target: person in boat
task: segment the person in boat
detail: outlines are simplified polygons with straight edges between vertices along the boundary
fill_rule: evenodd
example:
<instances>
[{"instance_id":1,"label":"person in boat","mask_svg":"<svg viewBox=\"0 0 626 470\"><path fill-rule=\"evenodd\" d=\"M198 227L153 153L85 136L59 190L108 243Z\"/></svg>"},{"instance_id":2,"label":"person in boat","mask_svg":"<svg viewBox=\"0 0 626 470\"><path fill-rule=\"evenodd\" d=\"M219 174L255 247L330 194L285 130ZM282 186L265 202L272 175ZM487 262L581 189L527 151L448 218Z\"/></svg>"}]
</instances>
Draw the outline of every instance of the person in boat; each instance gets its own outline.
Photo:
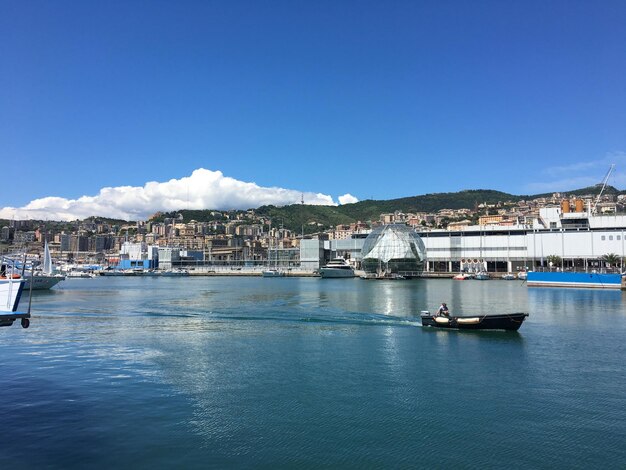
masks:
<instances>
[{"instance_id":1,"label":"person in boat","mask_svg":"<svg viewBox=\"0 0 626 470\"><path fill-rule=\"evenodd\" d=\"M448 317L449 315L449 310L445 302L443 302L439 308L436 315Z\"/></svg>"}]
</instances>

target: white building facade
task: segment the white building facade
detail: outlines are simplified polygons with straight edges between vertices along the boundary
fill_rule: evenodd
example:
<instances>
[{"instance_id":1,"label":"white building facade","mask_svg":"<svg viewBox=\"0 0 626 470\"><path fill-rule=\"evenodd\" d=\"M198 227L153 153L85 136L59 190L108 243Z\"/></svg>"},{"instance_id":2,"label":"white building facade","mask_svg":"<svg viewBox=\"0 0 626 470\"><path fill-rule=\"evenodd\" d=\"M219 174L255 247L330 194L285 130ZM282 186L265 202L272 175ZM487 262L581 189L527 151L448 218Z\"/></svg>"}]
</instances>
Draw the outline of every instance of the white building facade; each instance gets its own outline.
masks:
<instances>
[{"instance_id":1,"label":"white building facade","mask_svg":"<svg viewBox=\"0 0 626 470\"><path fill-rule=\"evenodd\" d=\"M426 246L428 259L426 271L476 271L481 270L510 272L547 267L547 258L551 256L559 257L563 264L555 268L582 270L603 268L602 257L609 254L615 254L623 260L626 255L626 215L589 215L585 213L563 213L557 208L548 208L540 210L540 216L532 226L518 226L504 227L494 226L470 227L462 231L436 231L419 233ZM618 268L624 269L620 262Z\"/></svg>"}]
</instances>

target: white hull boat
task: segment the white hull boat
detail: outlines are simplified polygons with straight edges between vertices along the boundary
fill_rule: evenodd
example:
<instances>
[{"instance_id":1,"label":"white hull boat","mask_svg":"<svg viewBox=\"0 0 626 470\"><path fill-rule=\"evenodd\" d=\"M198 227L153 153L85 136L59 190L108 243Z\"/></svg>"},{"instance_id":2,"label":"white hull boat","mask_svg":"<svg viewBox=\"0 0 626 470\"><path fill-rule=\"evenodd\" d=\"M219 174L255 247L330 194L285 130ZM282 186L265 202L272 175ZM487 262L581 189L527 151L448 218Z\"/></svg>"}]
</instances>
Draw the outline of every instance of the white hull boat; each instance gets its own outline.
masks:
<instances>
[{"instance_id":1,"label":"white hull boat","mask_svg":"<svg viewBox=\"0 0 626 470\"><path fill-rule=\"evenodd\" d=\"M70 271L66 273L67 278L95 278L96 274L84 271Z\"/></svg>"},{"instance_id":2,"label":"white hull boat","mask_svg":"<svg viewBox=\"0 0 626 470\"><path fill-rule=\"evenodd\" d=\"M31 283L32 285L32 290L45 290L50 289L66 278L64 276L55 272L47 240L46 240L44 251L44 257L42 269L39 271L35 271L31 273L25 271L24 276L25 284L24 289L31 290Z\"/></svg>"},{"instance_id":3,"label":"white hull boat","mask_svg":"<svg viewBox=\"0 0 626 470\"><path fill-rule=\"evenodd\" d=\"M24 289L24 279L20 278L16 279L11 276L0 278L0 327L11 326L15 320L20 319L23 328L28 328L29 324L30 313L24 313L16 312ZM30 310L30 301L29 308Z\"/></svg>"},{"instance_id":4,"label":"white hull boat","mask_svg":"<svg viewBox=\"0 0 626 470\"><path fill-rule=\"evenodd\" d=\"M29 291L31 282L32 282L32 290L43 290L50 289L66 278L61 275L48 275L35 273L34 276L25 275L24 281L25 279L25 284L24 288Z\"/></svg>"},{"instance_id":5,"label":"white hull boat","mask_svg":"<svg viewBox=\"0 0 626 470\"><path fill-rule=\"evenodd\" d=\"M330 260L327 264L320 268L319 273L322 278L351 278L355 277L355 271L345 260L341 258Z\"/></svg>"},{"instance_id":6,"label":"white hull boat","mask_svg":"<svg viewBox=\"0 0 626 470\"><path fill-rule=\"evenodd\" d=\"M0 313L15 312L17 309L25 284L23 279L16 279L7 278L3 279L0 279Z\"/></svg>"},{"instance_id":7,"label":"white hull boat","mask_svg":"<svg viewBox=\"0 0 626 470\"><path fill-rule=\"evenodd\" d=\"M262 272L262 276L265 277L284 277L285 273L284 272L277 269L269 269Z\"/></svg>"},{"instance_id":8,"label":"white hull boat","mask_svg":"<svg viewBox=\"0 0 626 470\"><path fill-rule=\"evenodd\" d=\"M190 275L188 270L182 269L173 269L169 270L166 270L161 273L162 276L169 277L173 277L188 276Z\"/></svg>"}]
</instances>

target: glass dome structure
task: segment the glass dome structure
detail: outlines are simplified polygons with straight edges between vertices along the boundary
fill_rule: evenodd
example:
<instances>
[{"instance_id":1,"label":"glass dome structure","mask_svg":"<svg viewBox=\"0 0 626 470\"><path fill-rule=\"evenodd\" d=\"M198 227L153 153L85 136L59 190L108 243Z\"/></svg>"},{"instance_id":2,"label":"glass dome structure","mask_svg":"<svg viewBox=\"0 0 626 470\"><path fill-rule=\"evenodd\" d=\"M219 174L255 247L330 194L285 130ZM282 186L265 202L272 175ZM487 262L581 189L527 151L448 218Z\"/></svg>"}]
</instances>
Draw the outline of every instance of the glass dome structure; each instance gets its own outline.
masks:
<instances>
[{"instance_id":1,"label":"glass dome structure","mask_svg":"<svg viewBox=\"0 0 626 470\"><path fill-rule=\"evenodd\" d=\"M426 258L426 250L423 241L410 227L402 224L391 224L379 227L372 231L364 242L362 250L362 269L369 275L374 274L378 277L391 277L395 276L412 277L421 275Z\"/></svg>"}]
</instances>

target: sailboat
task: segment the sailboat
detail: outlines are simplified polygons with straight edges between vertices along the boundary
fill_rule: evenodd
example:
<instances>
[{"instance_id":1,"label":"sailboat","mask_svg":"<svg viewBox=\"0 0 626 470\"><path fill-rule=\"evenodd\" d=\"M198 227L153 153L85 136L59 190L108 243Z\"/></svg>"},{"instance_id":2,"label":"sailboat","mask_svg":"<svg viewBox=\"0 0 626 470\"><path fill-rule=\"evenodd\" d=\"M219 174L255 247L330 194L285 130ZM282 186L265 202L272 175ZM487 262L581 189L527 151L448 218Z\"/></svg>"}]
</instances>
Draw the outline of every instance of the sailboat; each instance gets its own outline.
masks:
<instances>
[{"instance_id":1,"label":"sailboat","mask_svg":"<svg viewBox=\"0 0 626 470\"><path fill-rule=\"evenodd\" d=\"M46 240L44 250L44 258L42 268L40 271L36 271L30 274L26 273L25 278L25 284L24 288L28 290L32 281L32 290L42 290L49 289L65 279L64 275L55 274L48 243Z\"/></svg>"},{"instance_id":2,"label":"sailboat","mask_svg":"<svg viewBox=\"0 0 626 470\"><path fill-rule=\"evenodd\" d=\"M270 234L268 252L268 268L261 273L263 277L285 277L285 272L278 269L278 259L276 260L276 264L273 268L270 266L271 260L272 243L271 232L271 223L270 226Z\"/></svg>"}]
</instances>

